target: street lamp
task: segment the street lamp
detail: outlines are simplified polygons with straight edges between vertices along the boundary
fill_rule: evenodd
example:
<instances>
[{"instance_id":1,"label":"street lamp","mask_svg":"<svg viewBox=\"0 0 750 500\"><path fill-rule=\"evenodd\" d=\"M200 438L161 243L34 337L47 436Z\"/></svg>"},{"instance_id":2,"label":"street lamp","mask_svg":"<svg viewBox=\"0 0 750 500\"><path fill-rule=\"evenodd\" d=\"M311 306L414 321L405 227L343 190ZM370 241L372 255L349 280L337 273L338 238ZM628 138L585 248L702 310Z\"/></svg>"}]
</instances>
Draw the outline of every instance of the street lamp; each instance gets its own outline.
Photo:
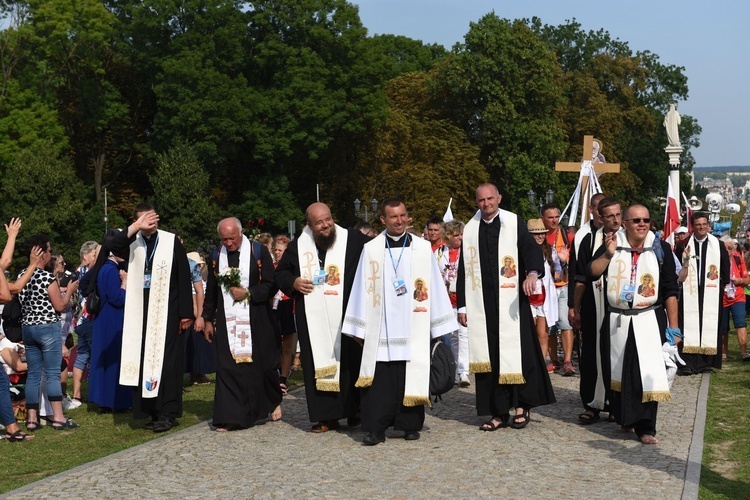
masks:
<instances>
[{"instance_id":1,"label":"street lamp","mask_svg":"<svg viewBox=\"0 0 750 500\"><path fill-rule=\"evenodd\" d=\"M355 214L357 218L369 223L374 217L377 212L378 204L378 200L374 198L370 201L372 213L368 213L368 208L366 205L364 208L364 214L360 211L362 203L359 199L355 199L354 204L355 210Z\"/></svg>"},{"instance_id":2,"label":"street lamp","mask_svg":"<svg viewBox=\"0 0 750 500\"><path fill-rule=\"evenodd\" d=\"M531 188L527 192L527 196L530 203L533 206L537 205L538 211L541 216L541 210L543 206L543 201L541 196L538 201L538 206L536 202L537 198L536 194ZM545 196L546 203L552 203L554 198L554 190L550 189L546 191Z\"/></svg>"}]
</instances>

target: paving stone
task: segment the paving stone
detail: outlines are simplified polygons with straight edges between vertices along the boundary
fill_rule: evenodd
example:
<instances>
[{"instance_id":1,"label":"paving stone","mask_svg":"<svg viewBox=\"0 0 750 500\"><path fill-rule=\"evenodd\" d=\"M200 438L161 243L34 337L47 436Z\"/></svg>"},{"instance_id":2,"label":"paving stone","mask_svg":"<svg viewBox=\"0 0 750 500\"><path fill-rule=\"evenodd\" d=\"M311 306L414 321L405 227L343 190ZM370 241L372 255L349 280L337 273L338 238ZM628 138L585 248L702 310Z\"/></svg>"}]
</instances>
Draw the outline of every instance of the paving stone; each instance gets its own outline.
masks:
<instances>
[{"instance_id":1,"label":"paving stone","mask_svg":"<svg viewBox=\"0 0 750 500\"><path fill-rule=\"evenodd\" d=\"M489 433L477 430L484 419L475 415L473 387L451 391L426 412L425 428L419 441L403 441L401 433L388 430L386 442L370 448L360 444L365 432L342 425L342 430L323 434L310 434L303 391L296 391L284 398L284 419L280 422L269 422L247 430L225 433L212 432L207 424L201 424L46 479L7 494L8 499L58 498L61 492L75 492L76 498L195 498L246 497L271 498L296 496L329 498L490 497L605 497L613 499L643 496L645 483L651 497L676 499L682 497L697 405L701 377L678 377L672 389L672 402L660 403L657 430L660 445L642 446L633 434L623 433L617 424L602 421L585 427L577 423L577 415L582 412L578 390L579 378L551 375L558 403L531 410L531 423L523 430L508 428Z\"/></svg>"}]
</instances>

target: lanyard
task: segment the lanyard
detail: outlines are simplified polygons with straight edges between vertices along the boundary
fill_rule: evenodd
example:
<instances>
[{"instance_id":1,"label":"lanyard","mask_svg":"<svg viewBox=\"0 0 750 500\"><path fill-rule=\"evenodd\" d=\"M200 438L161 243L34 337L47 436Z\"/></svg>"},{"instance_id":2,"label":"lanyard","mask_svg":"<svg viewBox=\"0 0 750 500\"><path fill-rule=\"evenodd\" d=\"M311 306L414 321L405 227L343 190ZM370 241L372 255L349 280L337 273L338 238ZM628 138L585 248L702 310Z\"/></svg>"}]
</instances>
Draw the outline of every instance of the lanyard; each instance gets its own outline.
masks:
<instances>
[{"instance_id":1,"label":"lanyard","mask_svg":"<svg viewBox=\"0 0 750 500\"><path fill-rule=\"evenodd\" d=\"M146 264L146 267L145 267L147 271L151 270L151 265L155 252L156 248L158 244L158 233L157 231L156 237L152 251L150 256L149 257L147 253ZM147 252L147 244L144 237L143 241L143 245Z\"/></svg>"},{"instance_id":2,"label":"lanyard","mask_svg":"<svg viewBox=\"0 0 750 500\"><path fill-rule=\"evenodd\" d=\"M397 262L394 262L393 256L391 250L390 239L386 233L386 245L388 249L395 276L397 279L399 274L398 272L398 268L400 264L404 251L405 245L409 235L405 235L400 254Z\"/></svg>"}]
</instances>

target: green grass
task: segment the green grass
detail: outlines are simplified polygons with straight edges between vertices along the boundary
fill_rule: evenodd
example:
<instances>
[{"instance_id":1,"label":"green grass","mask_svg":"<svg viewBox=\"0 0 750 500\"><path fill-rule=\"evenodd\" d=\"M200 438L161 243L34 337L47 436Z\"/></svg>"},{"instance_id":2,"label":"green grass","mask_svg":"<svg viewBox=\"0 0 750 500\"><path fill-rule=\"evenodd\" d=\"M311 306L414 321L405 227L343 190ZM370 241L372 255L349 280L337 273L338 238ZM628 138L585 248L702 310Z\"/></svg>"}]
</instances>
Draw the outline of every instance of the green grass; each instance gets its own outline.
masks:
<instances>
[{"instance_id":1,"label":"green grass","mask_svg":"<svg viewBox=\"0 0 750 500\"><path fill-rule=\"evenodd\" d=\"M65 413L79 424L80 428L70 431L56 431L46 426L35 433L36 439L25 443L14 443L0 442L0 455L5 473L0 474L0 494L4 493L55 474L172 433L211 418L213 407L214 385L188 386L183 398L183 417L179 420L180 426L163 434L156 434L143 428L146 420L135 422L129 412L100 415L96 413L96 405L85 405ZM293 373L288 382L290 389L302 385L302 377L299 371Z\"/></svg>"},{"instance_id":2,"label":"green grass","mask_svg":"<svg viewBox=\"0 0 750 500\"><path fill-rule=\"evenodd\" d=\"M739 498L746 498L750 489L750 363L743 363L739 358L739 348L733 331L730 335L729 350L729 361L724 363L722 370L714 373L711 377L707 411L703 461L699 495L700 499Z\"/></svg>"}]
</instances>

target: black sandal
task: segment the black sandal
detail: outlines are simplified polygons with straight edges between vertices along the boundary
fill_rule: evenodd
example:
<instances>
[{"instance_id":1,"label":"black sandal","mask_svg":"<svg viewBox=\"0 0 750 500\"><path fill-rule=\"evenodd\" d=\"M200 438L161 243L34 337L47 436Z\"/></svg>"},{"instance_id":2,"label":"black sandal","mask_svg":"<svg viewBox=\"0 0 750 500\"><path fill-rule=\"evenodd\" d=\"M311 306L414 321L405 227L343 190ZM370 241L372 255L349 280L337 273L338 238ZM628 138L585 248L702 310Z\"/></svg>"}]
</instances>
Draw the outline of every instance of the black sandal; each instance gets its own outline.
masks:
<instances>
[{"instance_id":1,"label":"black sandal","mask_svg":"<svg viewBox=\"0 0 750 500\"><path fill-rule=\"evenodd\" d=\"M36 420L38 421L27 421L25 425L26 425L26 427L27 431L32 432L38 431L41 427L40 421Z\"/></svg>"},{"instance_id":2,"label":"black sandal","mask_svg":"<svg viewBox=\"0 0 750 500\"><path fill-rule=\"evenodd\" d=\"M51 420L50 421L54 430L69 430L74 429L79 427L78 424L69 418L67 418L63 421L59 421Z\"/></svg>"},{"instance_id":3,"label":"black sandal","mask_svg":"<svg viewBox=\"0 0 750 500\"><path fill-rule=\"evenodd\" d=\"M23 442L31 440L36 436L24 433L19 429L13 433L6 432L4 438L9 442Z\"/></svg>"},{"instance_id":4,"label":"black sandal","mask_svg":"<svg viewBox=\"0 0 750 500\"><path fill-rule=\"evenodd\" d=\"M500 422L496 424L494 417L481 425L479 428L479 430L487 432L493 432L499 429L508 427L508 416L504 417L500 417Z\"/></svg>"},{"instance_id":5,"label":"black sandal","mask_svg":"<svg viewBox=\"0 0 750 500\"><path fill-rule=\"evenodd\" d=\"M512 421L511 426L515 429L521 429L527 426L530 421L530 414L529 409L523 409L523 414L517 414L512 417ZM518 419L522 419L519 423Z\"/></svg>"},{"instance_id":6,"label":"black sandal","mask_svg":"<svg viewBox=\"0 0 750 500\"><path fill-rule=\"evenodd\" d=\"M584 425L589 425L600 421L600 417L599 413L591 410L587 410L589 411L583 413L578 416L580 423Z\"/></svg>"}]
</instances>

